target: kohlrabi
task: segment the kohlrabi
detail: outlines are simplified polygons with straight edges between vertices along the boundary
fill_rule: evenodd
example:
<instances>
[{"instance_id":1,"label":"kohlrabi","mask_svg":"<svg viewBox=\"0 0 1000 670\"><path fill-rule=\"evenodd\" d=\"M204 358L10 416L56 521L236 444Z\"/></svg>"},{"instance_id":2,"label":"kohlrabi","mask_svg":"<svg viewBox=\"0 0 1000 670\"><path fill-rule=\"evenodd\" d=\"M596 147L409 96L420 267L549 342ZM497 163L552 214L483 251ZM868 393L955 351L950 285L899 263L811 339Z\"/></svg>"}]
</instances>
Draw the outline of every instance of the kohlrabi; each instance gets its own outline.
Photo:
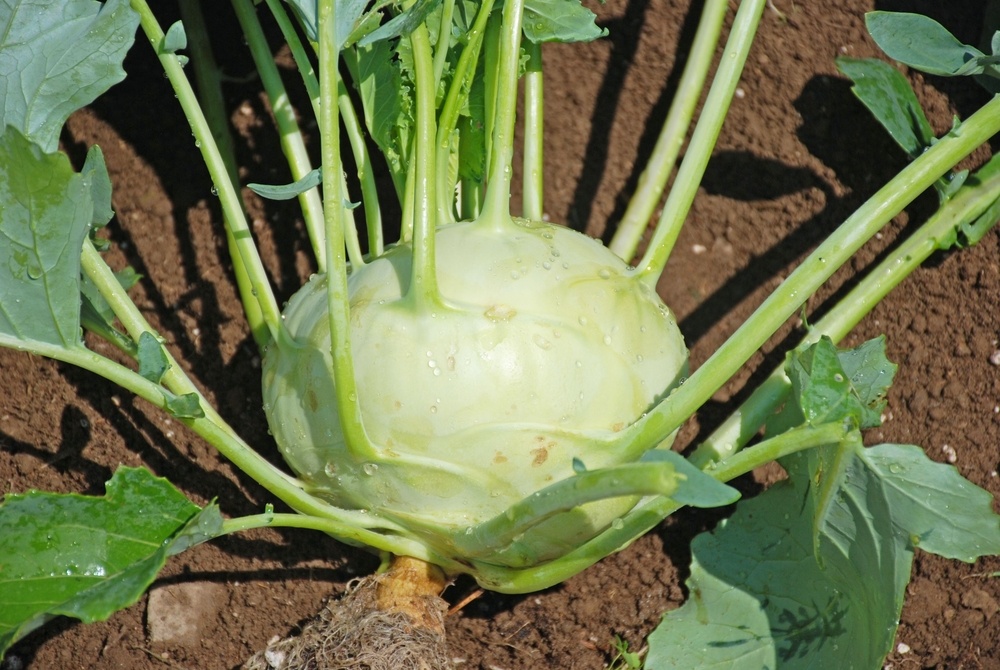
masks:
<instances>
[{"instance_id":1,"label":"kohlrabi","mask_svg":"<svg viewBox=\"0 0 1000 670\"><path fill-rule=\"evenodd\" d=\"M829 595L838 623L824 633L852 655L859 666L877 666L892 640L914 546L964 560L1000 551L1000 530L986 494L912 447L862 445L860 430L876 425L893 372L878 341L840 352L834 346L874 303L944 240L993 225L1000 186L997 161L947 184L941 210L814 325L783 366L685 459L670 448L677 431L880 227L1000 129L999 98L940 138L922 137L913 162L818 247L711 358L689 375L687 349L672 314L654 290L702 178L766 0L742 2L681 166L672 170L717 45L728 1L707 0L675 102L640 187L609 247L543 218L541 45L599 38L593 15L574 0L433 1L300 0L232 3L274 113L294 184L250 187L266 197L299 199L317 271L281 310L243 214L218 81L197 1L181 0L183 19L164 32L145 0L77 1L39 12L27 1L0 10L0 25L9 26L0 49L4 133L0 142L0 343L76 364L113 380L186 424L292 510L224 520L214 504L201 509L145 470L122 470L109 484L105 499L35 493L7 497L0 515L0 652L56 613L93 621L137 600L170 555L213 536L263 526L308 527L380 554L388 568L371 601L376 610L412 617L393 634L440 626L439 592L448 581L466 573L487 589L520 594L554 585L622 548L683 506L720 507L739 497L725 482L778 458L790 473L789 485L776 487L780 510L759 497L770 525L739 536L740 573L768 581L704 586L711 599L667 618L683 631L685 668L719 663L719 655L752 646L754 667L773 666L775 646L802 631L767 623L773 607L798 606L805 622L830 613L799 592ZM101 238L91 233L111 220L110 181L96 148L77 174L56 145L65 117L123 76L119 66L138 23L158 55L214 182L249 329L262 353L264 413L291 475L252 450L210 405L128 297L128 273L113 274L100 255ZM293 110L257 15L267 6L299 70L309 103ZM519 80L523 80L522 210L510 210ZM131 368L85 347L82 328L119 348ZM320 166L315 168L297 118L315 115ZM674 182L643 254L639 243L671 175ZM69 560L87 565L87 581L54 579ZM38 67L37 53L57 54L70 45L67 67ZM80 524L95 524L102 541L80 542ZM743 515L727 527L736 534L754 522ZM152 499L165 513L147 521ZM878 608L865 603L877 581ZM22 557L28 543L44 561ZM966 509L959 519L933 510ZM765 543L768 533L797 540ZM184 66L199 78L197 96Z\"/></svg>"}]
</instances>

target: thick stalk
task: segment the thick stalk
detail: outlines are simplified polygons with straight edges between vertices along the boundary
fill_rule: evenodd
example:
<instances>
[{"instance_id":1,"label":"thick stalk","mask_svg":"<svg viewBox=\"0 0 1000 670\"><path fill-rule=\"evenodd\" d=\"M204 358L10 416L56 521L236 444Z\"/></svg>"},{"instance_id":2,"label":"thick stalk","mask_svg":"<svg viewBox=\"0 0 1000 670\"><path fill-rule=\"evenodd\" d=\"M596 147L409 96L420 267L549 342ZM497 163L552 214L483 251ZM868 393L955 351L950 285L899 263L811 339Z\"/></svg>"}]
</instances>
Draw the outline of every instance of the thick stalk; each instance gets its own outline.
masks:
<instances>
[{"instance_id":1,"label":"thick stalk","mask_svg":"<svg viewBox=\"0 0 1000 670\"><path fill-rule=\"evenodd\" d=\"M865 243L906 206L945 173L1000 130L1000 95L970 117L957 129L950 132L904 169L864 204L806 258L758 308L690 378L644 417L627 429L633 433L628 450L635 457L654 446L696 412L778 329L790 317L797 313L806 300Z\"/></svg>"},{"instance_id":2,"label":"thick stalk","mask_svg":"<svg viewBox=\"0 0 1000 670\"><path fill-rule=\"evenodd\" d=\"M242 471L291 507L302 513L333 520L343 524L396 529L397 525L384 520L330 506L304 491L299 481L278 469L246 444L217 412L183 371L169 351L163 349L168 366L161 380L162 385L151 382L129 369L82 347L64 350L60 346L35 350L39 354L73 364L107 378L158 407L166 408L167 393L177 396L192 394L196 396L204 416L177 419L190 427ZM81 258L82 270L94 284L135 342L144 331L156 335L90 241L85 240Z\"/></svg>"},{"instance_id":3,"label":"thick stalk","mask_svg":"<svg viewBox=\"0 0 1000 670\"><path fill-rule=\"evenodd\" d=\"M484 225L502 226L511 219L509 208L517 98L523 11L523 0L508 0L503 4L498 59L494 117L491 147L488 160L487 181L483 212L479 219Z\"/></svg>"},{"instance_id":4,"label":"thick stalk","mask_svg":"<svg viewBox=\"0 0 1000 670\"><path fill-rule=\"evenodd\" d=\"M939 242L963 222L974 220L1000 197L1000 174L994 174L973 186L965 186L889 255L874 268L826 314L811 327L798 347L803 347L826 336L836 343L844 337L894 288L914 271L939 248ZM755 437L767 419L786 399L792 387L781 365L777 367L769 376L689 457L690 462L701 468L728 458ZM978 181L974 175L970 180Z\"/></svg>"},{"instance_id":5,"label":"thick stalk","mask_svg":"<svg viewBox=\"0 0 1000 670\"><path fill-rule=\"evenodd\" d=\"M281 322L280 310L274 297L267 275L257 251L242 209L242 203L237 188L229 178L228 168L216 144L210 127L201 109L191 86L175 54L161 50L164 33L145 0L131 0L131 6L140 16L140 23L162 66L176 94L183 111L191 127L204 161L215 186L223 213L243 264L254 289L252 294L257 300L263 320L272 340L276 339Z\"/></svg>"},{"instance_id":6,"label":"thick stalk","mask_svg":"<svg viewBox=\"0 0 1000 670\"><path fill-rule=\"evenodd\" d=\"M201 105L227 168L231 184L239 183L234 145L228 125L221 85L221 73L214 58L200 3L196 0L181 0L180 9L192 57L192 64L200 95ZM243 307L250 329L259 350L263 350L271 338L253 290L253 283L237 247L231 224L224 219L224 225L229 253L233 264L233 271Z\"/></svg>"},{"instance_id":7,"label":"thick stalk","mask_svg":"<svg viewBox=\"0 0 1000 670\"><path fill-rule=\"evenodd\" d=\"M382 255L383 245L381 211L370 154L367 149L364 134L343 80L340 80L338 101L341 119L354 156L358 178L361 188L369 251L372 256ZM292 54L312 106L315 119L319 117L319 83L310 58L294 26L280 0L265 0L273 15ZM326 262L321 254L317 259L321 272ZM324 249L324 245L312 239L314 248Z\"/></svg>"},{"instance_id":8,"label":"thick stalk","mask_svg":"<svg viewBox=\"0 0 1000 670\"><path fill-rule=\"evenodd\" d=\"M708 0L705 4L678 87L652 153L639 178L636 190L631 197L627 208L609 245L609 249L627 262L631 261L660 201L664 189L672 172L703 90L708 71L712 63L728 5L728 0Z\"/></svg>"},{"instance_id":9,"label":"thick stalk","mask_svg":"<svg viewBox=\"0 0 1000 670\"><path fill-rule=\"evenodd\" d=\"M257 15L256 9L249 0L232 0L232 5L244 34L246 41L270 104L272 113L278 130L280 145L288 163L293 181L302 180L313 168L295 114ZM318 186L299 194L298 199L320 272L326 271L323 253L323 209Z\"/></svg>"},{"instance_id":10,"label":"thick stalk","mask_svg":"<svg viewBox=\"0 0 1000 670\"><path fill-rule=\"evenodd\" d=\"M469 88L476 71L483 44L484 32L495 0L485 0L479 8L471 30L466 37L467 42L459 57L451 83L448 89L438 117L437 130L437 178L439 218L441 222L451 221L454 217L454 209L452 205L454 198L454 185L447 177L451 160L452 144L452 136L461 118L460 111L469 93ZM459 164L462 164L463 141L466 147L474 153L475 147L469 147L467 133L459 132ZM463 202L478 195L478 189L463 188L461 195ZM458 210L464 215L470 207L463 203Z\"/></svg>"},{"instance_id":11,"label":"thick stalk","mask_svg":"<svg viewBox=\"0 0 1000 670\"><path fill-rule=\"evenodd\" d=\"M543 97L543 78L541 45L526 41L525 48L528 58L524 80L524 126L522 209L523 218L541 222L544 214L543 145L544 132Z\"/></svg>"},{"instance_id":12,"label":"thick stalk","mask_svg":"<svg viewBox=\"0 0 1000 670\"><path fill-rule=\"evenodd\" d=\"M345 199L342 186L342 164L340 156L340 131L337 99L339 91L339 51L333 40L325 39L319 42L320 106L319 124L321 144L323 191L325 195L324 220L326 245L327 287L327 302L331 342L330 349L336 393L336 402L347 447L355 458L365 461L376 454L363 426L351 346L349 300L343 212ZM318 8L318 29L320 34L333 34L335 27L335 0L320 0Z\"/></svg>"},{"instance_id":13,"label":"thick stalk","mask_svg":"<svg viewBox=\"0 0 1000 670\"><path fill-rule=\"evenodd\" d=\"M431 48L426 25L421 23L409 36L414 61L416 100L416 109L413 163L414 167L413 230L412 248L413 258L411 280L405 298L416 309L440 309L441 301L438 289L435 261L436 197L435 149L436 125L435 83Z\"/></svg>"},{"instance_id":14,"label":"thick stalk","mask_svg":"<svg viewBox=\"0 0 1000 670\"><path fill-rule=\"evenodd\" d=\"M693 202L738 83L758 25L767 0L744 0L739 7L716 74L707 96L684 158L666 201L649 246L635 270L636 276L650 286L654 287L663 270Z\"/></svg>"},{"instance_id":15,"label":"thick stalk","mask_svg":"<svg viewBox=\"0 0 1000 670\"><path fill-rule=\"evenodd\" d=\"M476 562L477 581L484 588L505 593L527 593L558 584L586 569L601 559L626 547L684 505L664 496L654 496L643 500L618 522L593 539L562 557L537 567L521 570L505 568ZM759 466L800 451L838 442L846 438L844 428L839 424L825 424L817 427L804 426L767 440L739 454L742 458L737 462L706 472L721 481L729 481Z\"/></svg>"}]
</instances>

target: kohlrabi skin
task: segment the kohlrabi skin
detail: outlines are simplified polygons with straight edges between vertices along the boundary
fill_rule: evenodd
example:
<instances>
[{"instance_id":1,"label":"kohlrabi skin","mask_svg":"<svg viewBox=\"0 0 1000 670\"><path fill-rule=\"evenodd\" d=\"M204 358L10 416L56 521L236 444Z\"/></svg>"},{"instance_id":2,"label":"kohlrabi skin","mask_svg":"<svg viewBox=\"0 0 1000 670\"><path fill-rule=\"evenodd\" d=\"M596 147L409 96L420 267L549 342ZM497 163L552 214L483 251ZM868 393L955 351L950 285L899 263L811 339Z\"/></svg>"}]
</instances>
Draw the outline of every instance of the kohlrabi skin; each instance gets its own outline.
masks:
<instances>
[{"instance_id":1,"label":"kohlrabi skin","mask_svg":"<svg viewBox=\"0 0 1000 670\"><path fill-rule=\"evenodd\" d=\"M283 316L289 338L271 345L264 360L264 403L270 427L286 461L314 493L342 506L397 520L441 554L462 561L445 537L499 515L521 499L574 474L574 462L591 470L623 462L615 437L678 384L687 371L687 351L673 315L652 289L628 275L625 263L598 242L564 227L518 220L514 234L500 235L482 224L460 223L439 228L435 237L440 306L427 314L405 298L411 271L411 247L401 244L349 275L351 345L363 424L371 452L357 454L343 434L334 398L325 276L315 275L290 301ZM553 517L532 528L505 550L482 560L499 565L526 567L561 556L598 534L635 505L637 496L593 502Z\"/></svg>"}]
</instances>

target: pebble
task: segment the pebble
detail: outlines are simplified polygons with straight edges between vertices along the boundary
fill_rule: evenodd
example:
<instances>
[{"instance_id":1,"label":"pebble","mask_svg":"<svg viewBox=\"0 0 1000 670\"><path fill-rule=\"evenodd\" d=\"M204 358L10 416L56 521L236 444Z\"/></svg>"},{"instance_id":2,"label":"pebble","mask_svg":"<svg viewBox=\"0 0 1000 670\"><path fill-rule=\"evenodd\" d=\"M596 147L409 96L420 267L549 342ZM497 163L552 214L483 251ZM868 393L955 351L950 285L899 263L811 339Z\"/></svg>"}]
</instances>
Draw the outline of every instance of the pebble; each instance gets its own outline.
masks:
<instances>
[{"instance_id":1,"label":"pebble","mask_svg":"<svg viewBox=\"0 0 1000 670\"><path fill-rule=\"evenodd\" d=\"M202 637L202 630L204 623L214 620L221 608L228 600L226 589L223 585L206 582L190 582L159 587L150 591L146 612L147 630L151 643L191 647L198 646Z\"/></svg>"}]
</instances>

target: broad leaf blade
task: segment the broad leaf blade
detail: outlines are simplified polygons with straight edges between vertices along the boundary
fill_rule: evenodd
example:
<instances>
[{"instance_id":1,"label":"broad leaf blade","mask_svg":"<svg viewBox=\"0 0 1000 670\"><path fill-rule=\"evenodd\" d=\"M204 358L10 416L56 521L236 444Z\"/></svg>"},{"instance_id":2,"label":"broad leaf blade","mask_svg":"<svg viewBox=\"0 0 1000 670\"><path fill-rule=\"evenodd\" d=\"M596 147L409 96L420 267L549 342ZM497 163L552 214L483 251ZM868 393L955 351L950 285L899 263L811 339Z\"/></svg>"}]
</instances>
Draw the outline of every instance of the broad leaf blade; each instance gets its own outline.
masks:
<instances>
[{"instance_id":1,"label":"broad leaf blade","mask_svg":"<svg viewBox=\"0 0 1000 670\"><path fill-rule=\"evenodd\" d=\"M55 2L48 0L8 0L0 9L0 32L3 36L0 52L0 126L13 125L49 152L56 150L61 129L71 113L85 106L125 76L121 64L133 41L139 21L138 14L130 8L128 0L111 0L101 3L90 0L74 0Z\"/></svg>"},{"instance_id":2,"label":"broad leaf blade","mask_svg":"<svg viewBox=\"0 0 1000 670\"><path fill-rule=\"evenodd\" d=\"M173 485L141 468L120 468L108 483L105 497L35 492L8 496L0 507L0 603L0 655L20 638L53 616L64 615L91 622L108 618L113 612L133 604L146 590L176 546L183 549L221 531L221 518L214 504L202 510L184 497Z\"/></svg>"},{"instance_id":3,"label":"broad leaf blade","mask_svg":"<svg viewBox=\"0 0 1000 670\"><path fill-rule=\"evenodd\" d=\"M555 42L583 42L595 40L606 35L608 31L597 26L595 22L596 17L594 13L582 6L579 0L525 0L523 23L524 35L533 43Z\"/></svg>"},{"instance_id":4,"label":"broad leaf blade","mask_svg":"<svg viewBox=\"0 0 1000 670\"><path fill-rule=\"evenodd\" d=\"M866 26L873 39L888 56L909 66L930 74L949 76L961 74L972 74L983 69L974 66L985 55L977 49L961 42L939 23L923 15L901 12L876 11L865 14Z\"/></svg>"},{"instance_id":5,"label":"broad leaf blade","mask_svg":"<svg viewBox=\"0 0 1000 670\"><path fill-rule=\"evenodd\" d=\"M934 142L935 138L931 127L909 83L897 69L887 63L876 59L857 59L842 57L836 60L838 69L853 81L852 91L909 156L915 158Z\"/></svg>"},{"instance_id":6,"label":"broad leaf blade","mask_svg":"<svg viewBox=\"0 0 1000 670\"><path fill-rule=\"evenodd\" d=\"M789 459L789 479L738 505L736 514L711 533L699 535L693 543L689 602L668 614L649 640L650 649L645 667L651 670L671 668L826 668L879 668L893 639L912 560L912 550L887 522L888 504L879 495L879 479L854 459L845 468L844 484L821 524L824 567L815 560L813 545L813 520L819 501L814 494L807 460L798 455Z\"/></svg>"},{"instance_id":7,"label":"broad leaf blade","mask_svg":"<svg viewBox=\"0 0 1000 670\"><path fill-rule=\"evenodd\" d=\"M861 457L868 469L877 474L893 513L893 522L897 525L899 533L911 537L918 548L947 558L971 562L984 555L1000 555L1000 517L993 512L991 494L962 477L954 466L932 462L920 448L912 445L882 444L863 451Z\"/></svg>"},{"instance_id":8,"label":"broad leaf blade","mask_svg":"<svg viewBox=\"0 0 1000 670\"><path fill-rule=\"evenodd\" d=\"M61 154L47 154L12 127L8 127L0 139L0 340L10 343L14 340L24 343L37 341L69 347L80 342L80 256L84 238L94 217L92 186L83 176L74 172L67 157Z\"/></svg>"}]
</instances>

